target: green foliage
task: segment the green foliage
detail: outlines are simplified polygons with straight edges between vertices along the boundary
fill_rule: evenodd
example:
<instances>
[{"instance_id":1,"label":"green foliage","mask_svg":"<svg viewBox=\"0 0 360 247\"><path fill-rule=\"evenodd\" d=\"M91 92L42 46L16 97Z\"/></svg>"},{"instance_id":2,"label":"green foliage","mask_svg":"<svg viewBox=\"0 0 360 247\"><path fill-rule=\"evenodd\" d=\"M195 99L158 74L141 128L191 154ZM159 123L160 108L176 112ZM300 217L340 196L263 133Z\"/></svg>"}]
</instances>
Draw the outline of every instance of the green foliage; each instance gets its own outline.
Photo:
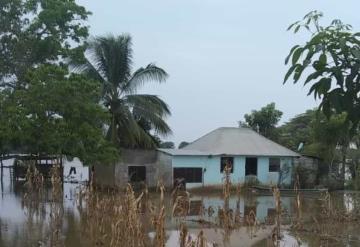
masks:
<instances>
[{"instance_id":1,"label":"green foliage","mask_svg":"<svg viewBox=\"0 0 360 247\"><path fill-rule=\"evenodd\" d=\"M160 143L159 147L162 148L170 149L174 149L175 148L175 144L172 142L162 142L164 143Z\"/></svg>"},{"instance_id":2,"label":"green foliage","mask_svg":"<svg viewBox=\"0 0 360 247\"><path fill-rule=\"evenodd\" d=\"M102 83L102 100L111 113L111 121L109 130L107 134L108 139L122 147L131 148L153 148L157 146L159 141L157 136L165 136L171 133L171 130L164 119L171 114L168 105L156 95L142 94L137 94L138 89L145 83L149 81L153 81L164 82L168 75L163 69L151 64L132 72L132 58L133 54L132 49L131 37L127 35L121 35L116 37L109 35L110 36L98 37L91 41L88 51L90 55L85 64L74 64L79 72L86 74Z\"/></svg>"},{"instance_id":3,"label":"green foliage","mask_svg":"<svg viewBox=\"0 0 360 247\"><path fill-rule=\"evenodd\" d=\"M308 94L321 99L320 108L327 117L337 114L347 113L346 120L351 123L352 133L356 130L359 124L360 118L360 48L360 34L352 32L350 25L345 25L339 20L334 20L329 26L324 27L319 24L319 21L322 16L319 12L314 11L306 15L303 20L292 24L288 29L297 32L302 28L305 28L311 32L311 39L303 45L295 45L284 62L291 65L285 76L284 83L292 76L292 82L297 83L303 75L305 75L304 84L311 84Z\"/></svg>"},{"instance_id":4,"label":"green foliage","mask_svg":"<svg viewBox=\"0 0 360 247\"><path fill-rule=\"evenodd\" d=\"M317 110L308 110L304 113L298 115L291 119L286 123L281 126L277 129L279 134L278 142L283 145L297 152L300 142L304 144L305 148L313 142L311 124L316 118Z\"/></svg>"},{"instance_id":5,"label":"green foliage","mask_svg":"<svg viewBox=\"0 0 360 247\"><path fill-rule=\"evenodd\" d=\"M330 163L334 160L336 152L336 147L347 146L349 141L349 126L346 120L346 113L331 116L329 119L321 112L316 109L312 110L308 110L304 113L296 116L289 121L278 128L279 137L278 142L283 145L295 151L298 151L299 144L303 142L304 148L299 151L303 154L321 158L326 162Z\"/></svg>"},{"instance_id":6,"label":"green foliage","mask_svg":"<svg viewBox=\"0 0 360 247\"><path fill-rule=\"evenodd\" d=\"M264 136L273 139L277 138L276 137L276 126L277 124L280 120L283 113L275 108L275 103L271 103L263 107L259 110L260 111L254 110L249 114L245 114L244 117L247 124L249 126Z\"/></svg>"},{"instance_id":7,"label":"green foliage","mask_svg":"<svg viewBox=\"0 0 360 247\"><path fill-rule=\"evenodd\" d=\"M1 91L1 96L0 135L4 141L2 151L15 150L24 153L40 155L57 154L80 158L86 164L97 162L110 162L117 158L117 151L110 143L105 140L102 127L109 120L108 111L98 104L102 85L81 75L73 74L69 75L66 69L53 65L44 65L28 73L25 78L28 86L22 89Z\"/></svg>"},{"instance_id":8,"label":"green foliage","mask_svg":"<svg viewBox=\"0 0 360 247\"><path fill-rule=\"evenodd\" d=\"M29 69L37 67L42 64L64 62L69 58L78 60L83 57L84 45L84 40L88 35L88 29L84 22L90 13L86 11L84 7L77 5L74 0L1 0L0 5L0 86L13 88L25 86L25 77Z\"/></svg>"},{"instance_id":9,"label":"green foliage","mask_svg":"<svg viewBox=\"0 0 360 247\"><path fill-rule=\"evenodd\" d=\"M178 148L180 149L186 147L189 143L190 142L183 141L179 144Z\"/></svg>"}]
</instances>

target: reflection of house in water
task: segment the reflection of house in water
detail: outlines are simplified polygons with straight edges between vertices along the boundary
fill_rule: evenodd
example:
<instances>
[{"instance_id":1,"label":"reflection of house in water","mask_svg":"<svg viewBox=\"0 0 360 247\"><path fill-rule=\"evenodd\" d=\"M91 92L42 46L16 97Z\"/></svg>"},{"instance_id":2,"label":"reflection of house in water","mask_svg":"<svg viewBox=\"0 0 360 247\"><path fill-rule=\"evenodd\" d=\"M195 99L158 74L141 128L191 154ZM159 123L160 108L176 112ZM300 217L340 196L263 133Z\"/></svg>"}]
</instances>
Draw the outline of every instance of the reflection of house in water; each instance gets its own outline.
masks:
<instances>
[{"instance_id":1,"label":"reflection of house in water","mask_svg":"<svg viewBox=\"0 0 360 247\"><path fill-rule=\"evenodd\" d=\"M262 222L269 218L273 217L276 213L274 200L273 196L255 196L245 197L241 196L239 200L237 197L231 197L229 201L229 208L235 212L238 206L240 211L241 217L244 217L244 215L249 215L251 211L253 211L258 221ZM206 211L210 207L215 210L215 214L211 217L206 213L202 216L206 220L213 221L213 217L215 217L219 208L223 208L225 202L219 197L206 197L194 196L190 202L190 208L189 213L187 219L192 220L196 220L202 211L203 207ZM281 200L282 207L286 212L291 212L291 197L282 197Z\"/></svg>"}]
</instances>

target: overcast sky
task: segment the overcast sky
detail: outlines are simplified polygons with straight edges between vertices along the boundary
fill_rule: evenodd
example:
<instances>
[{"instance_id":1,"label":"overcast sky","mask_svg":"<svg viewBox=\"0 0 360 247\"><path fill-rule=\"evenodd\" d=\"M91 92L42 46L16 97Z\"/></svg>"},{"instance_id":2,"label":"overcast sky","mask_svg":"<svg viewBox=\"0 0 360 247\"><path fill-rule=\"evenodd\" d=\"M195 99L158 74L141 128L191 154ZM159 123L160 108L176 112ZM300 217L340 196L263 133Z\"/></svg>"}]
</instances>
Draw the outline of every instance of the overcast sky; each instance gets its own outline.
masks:
<instances>
[{"instance_id":1,"label":"overcast sky","mask_svg":"<svg viewBox=\"0 0 360 247\"><path fill-rule=\"evenodd\" d=\"M333 19L340 19L347 23L352 24L355 30L359 31L359 10L360 4L359 0L344 1L332 0L271 1L261 0L140 0L77 0L78 3L84 6L93 13L89 21L91 35L130 33L133 38L134 67L138 68L152 62L166 70L171 75L165 84L150 83L140 91L158 95L170 105L173 114L167 121L175 133L166 139L179 143L184 140L191 141L216 128L224 126L237 126L237 121L242 120L244 114L272 102L284 113L282 122L317 105L312 96L307 96L307 87L291 84L281 85L286 71L284 59L292 46L305 41L308 36L305 32L295 35L285 29L313 9L324 12L323 24L327 24Z\"/></svg>"}]
</instances>

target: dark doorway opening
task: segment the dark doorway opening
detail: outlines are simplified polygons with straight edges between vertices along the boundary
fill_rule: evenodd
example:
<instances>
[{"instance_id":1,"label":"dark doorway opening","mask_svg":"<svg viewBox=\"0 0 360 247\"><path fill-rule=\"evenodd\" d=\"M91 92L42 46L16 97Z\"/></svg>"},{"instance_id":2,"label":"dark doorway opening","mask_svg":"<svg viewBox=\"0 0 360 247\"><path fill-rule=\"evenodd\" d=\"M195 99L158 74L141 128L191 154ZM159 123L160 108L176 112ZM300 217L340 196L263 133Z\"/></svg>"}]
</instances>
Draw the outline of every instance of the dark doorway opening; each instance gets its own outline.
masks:
<instances>
[{"instance_id":1,"label":"dark doorway opening","mask_svg":"<svg viewBox=\"0 0 360 247\"><path fill-rule=\"evenodd\" d=\"M248 157L246 158L245 169L245 174L246 176L251 175L253 175L257 176L257 158L255 157Z\"/></svg>"},{"instance_id":2,"label":"dark doorway opening","mask_svg":"<svg viewBox=\"0 0 360 247\"><path fill-rule=\"evenodd\" d=\"M174 168L173 171L173 175L174 181L181 180L183 180L184 183L202 183L203 179L203 173L202 168Z\"/></svg>"},{"instance_id":3,"label":"dark doorway opening","mask_svg":"<svg viewBox=\"0 0 360 247\"><path fill-rule=\"evenodd\" d=\"M129 182L142 182L146 181L146 167L144 166L129 166L128 168L128 172Z\"/></svg>"}]
</instances>

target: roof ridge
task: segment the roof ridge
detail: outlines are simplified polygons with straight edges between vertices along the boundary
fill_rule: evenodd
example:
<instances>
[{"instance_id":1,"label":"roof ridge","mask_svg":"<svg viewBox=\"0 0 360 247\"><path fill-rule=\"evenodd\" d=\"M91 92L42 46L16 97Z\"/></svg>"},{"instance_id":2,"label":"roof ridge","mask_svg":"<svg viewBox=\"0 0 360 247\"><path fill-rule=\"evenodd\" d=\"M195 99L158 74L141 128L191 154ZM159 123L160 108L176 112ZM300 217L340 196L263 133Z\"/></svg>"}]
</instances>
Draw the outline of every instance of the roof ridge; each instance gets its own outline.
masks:
<instances>
[{"instance_id":1,"label":"roof ridge","mask_svg":"<svg viewBox=\"0 0 360 247\"><path fill-rule=\"evenodd\" d=\"M249 128L251 131L255 133L262 138L272 143L272 144L276 144L276 145L286 149L292 152L297 154L296 152L278 143L274 141L269 138L266 137L254 130L250 128Z\"/></svg>"},{"instance_id":2,"label":"roof ridge","mask_svg":"<svg viewBox=\"0 0 360 247\"><path fill-rule=\"evenodd\" d=\"M207 152L211 154L223 153L228 151L234 155L238 153L246 154L257 153L280 156L299 156L298 153L266 137L252 129L247 127L219 127L198 138L190 143L181 150L188 151ZM250 149L256 149L255 151Z\"/></svg>"},{"instance_id":3,"label":"roof ridge","mask_svg":"<svg viewBox=\"0 0 360 247\"><path fill-rule=\"evenodd\" d=\"M225 127L219 127L203 135L191 142L183 148L181 149L188 150L189 150L188 147L197 141L203 138L204 137L205 137L221 129L222 128L227 128Z\"/></svg>"}]
</instances>

